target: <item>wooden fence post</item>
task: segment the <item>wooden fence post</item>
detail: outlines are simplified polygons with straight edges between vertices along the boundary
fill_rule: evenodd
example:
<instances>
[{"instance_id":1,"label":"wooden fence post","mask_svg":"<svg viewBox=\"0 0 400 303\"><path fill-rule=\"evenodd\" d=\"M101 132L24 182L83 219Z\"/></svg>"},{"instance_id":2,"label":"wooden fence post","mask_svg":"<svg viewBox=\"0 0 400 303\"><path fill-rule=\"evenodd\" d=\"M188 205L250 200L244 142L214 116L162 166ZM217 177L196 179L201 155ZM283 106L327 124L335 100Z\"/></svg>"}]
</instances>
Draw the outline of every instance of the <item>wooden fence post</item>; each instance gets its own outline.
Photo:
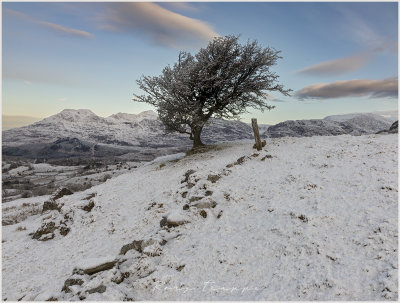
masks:
<instances>
[{"instance_id":1,"label":"wooden fence post","mask_svg":"<svg viewBox=\"0 0 400 303\"><path fill-rule=\"evenodd\" d=\"M256 118L252 118L252 126L254 134L255 140L255 146L259 152L262 148L262 144L260 138L259 131L258 127L257 120Z\"/></svg>"}]
</instances>

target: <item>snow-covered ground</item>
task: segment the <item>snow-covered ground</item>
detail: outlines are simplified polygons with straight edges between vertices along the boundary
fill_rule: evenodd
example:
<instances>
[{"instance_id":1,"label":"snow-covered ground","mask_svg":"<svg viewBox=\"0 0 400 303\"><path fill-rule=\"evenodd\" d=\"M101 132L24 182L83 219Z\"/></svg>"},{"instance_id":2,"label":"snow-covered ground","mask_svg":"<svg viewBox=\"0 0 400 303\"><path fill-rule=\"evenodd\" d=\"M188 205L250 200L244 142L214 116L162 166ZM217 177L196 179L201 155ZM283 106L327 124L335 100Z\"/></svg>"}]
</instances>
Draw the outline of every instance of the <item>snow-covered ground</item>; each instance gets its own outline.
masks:
<instances>
[{"instance_id":1,"label":"snow-covered ground","mask_svg":"<svg viewBox=\"0 0 400 303\"><path fill-rule=\"evenodd\" d=\"M343 135L332 137L290 138L269 139L266 146L260 153L251 148L253 142L224 144L205 152L166 162L156 161L82 192L56 199L59 209L33 215L16 224L3 226L2 287L3 300L124 300L398 300L398 172L397 135L370 135L358 137ZM37 203L38 199L21 199L5 204L2 209L25 202ZM33 233L46 223L51 232L44 234Z\"/></svg>"}]
</instances>

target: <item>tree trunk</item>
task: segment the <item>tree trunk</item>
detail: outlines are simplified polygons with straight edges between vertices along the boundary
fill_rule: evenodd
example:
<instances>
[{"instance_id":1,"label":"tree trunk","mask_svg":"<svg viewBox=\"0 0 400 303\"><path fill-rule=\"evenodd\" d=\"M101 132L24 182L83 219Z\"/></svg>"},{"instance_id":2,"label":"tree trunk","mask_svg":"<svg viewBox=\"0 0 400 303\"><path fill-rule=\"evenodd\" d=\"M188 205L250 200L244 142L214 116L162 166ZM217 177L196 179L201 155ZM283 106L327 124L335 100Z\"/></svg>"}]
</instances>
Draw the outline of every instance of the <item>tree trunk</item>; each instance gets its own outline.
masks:
<instances>
[{"instance_id":1,"label":"tree trunk","mask_svg":"<svg viewBox=\"0 0 400 303\"><path fill-rule=\"evenodd\" d=\"M198 128L194 128L192 131L193 135L193 149L204 145L201 140L201 137L202 127Z\"/></svg>"}]
</instances>

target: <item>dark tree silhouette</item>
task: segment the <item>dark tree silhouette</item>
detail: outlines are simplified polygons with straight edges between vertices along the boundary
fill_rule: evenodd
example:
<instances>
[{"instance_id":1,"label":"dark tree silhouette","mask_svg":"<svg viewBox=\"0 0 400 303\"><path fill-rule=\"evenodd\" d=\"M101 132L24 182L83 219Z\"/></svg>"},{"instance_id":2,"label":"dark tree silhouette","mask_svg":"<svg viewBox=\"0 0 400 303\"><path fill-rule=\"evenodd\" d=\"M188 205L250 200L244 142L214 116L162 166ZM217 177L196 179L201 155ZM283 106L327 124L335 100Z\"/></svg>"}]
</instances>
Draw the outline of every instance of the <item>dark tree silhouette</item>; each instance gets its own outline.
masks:
<instances>
[{"instance_id":1,"label":"dark tree silhouette","mask_svg":"<svg viewBox=\"0 0 400 303\"><path fill-rule=\"evenodd\" d=\"M193 148L203 145L200 137L204 126L211 117L222 118L237 118L249 107L261 110L275 108L267 104L267 91L277 91L285 95L289 95L290 89L284 89L282 85L277 83L278 75L270 71L270 66L275 65L277 60L281 58L278 51L272 48L261 48L256 41L248 42L244 45L238 44L238 36L217 37L194 56L187 52L180 52L178 62L173 65L164 68L161 75L156 77L143 76L137 82L139 86L146 94L141 96L135 95L136 101L148 103L156 107L160 119L169 131L175 131L189 134L193 142Z\"/></svg>"}]
</instances>

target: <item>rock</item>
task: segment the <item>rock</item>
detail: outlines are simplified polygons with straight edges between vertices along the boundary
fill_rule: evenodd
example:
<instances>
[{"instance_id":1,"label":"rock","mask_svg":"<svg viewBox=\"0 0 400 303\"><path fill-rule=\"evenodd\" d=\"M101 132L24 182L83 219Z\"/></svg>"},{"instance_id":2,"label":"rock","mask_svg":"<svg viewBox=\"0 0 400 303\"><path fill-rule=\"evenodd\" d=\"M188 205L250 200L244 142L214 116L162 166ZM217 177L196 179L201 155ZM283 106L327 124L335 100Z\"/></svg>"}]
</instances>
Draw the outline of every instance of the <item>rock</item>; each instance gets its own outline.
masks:
<instances>
[{"instance_id":1,"label":"rock","mask_svg":"<svg viewBox=\"0 0 400 303\"><path fill-rule=\"evenodd\" d=\"M188 182L189 176L194 173L196 173L194 172L196 171L191 169L187 171L184 175L185 179L184 179L180 182L183 183Z\"/></svg>"},{"instance_id":2,"label":"rock","mask_svg":"<svg viewBox=\"0 0 400 303\"><path fill-rule=\"evenodd\" d=\"M133 249L139 252L140 253L142 253L142 246L143 240L136 241L136 240L132 242L123 246L120 251L120 255L125 255L128 251Z\"/></svg>"},{"instance_id":3,"label":"rock","mask_svg":"<svg viewBox=\"0 0 400 303\"><path fill-rule=\"evenodd\" d=\"M211 191L206 191L205 194L205 196L210 196L214 193Z\"/></svg>"},{"instance_id":4,"label":"rock","mask_svg":"<svg viewBox=\"0 0 400 303\"><path fill-rule=\"evenodd\" d=\"M79 285L79 286L83 284L84 283L82 279L76 278L70 278L66 280L62 289L63 292L67 293L71 292L70 288L68 287L75 285Z\"/></svg>"},{"instance_id":5,"label":"rock","mask_svg":"<svg viewBox=\"0 0 400 303\"><path fill-rule=\"evenodd\" d=\"M188 210L189 209L189 205L187 204L186 204L183 206L183 210Z\"/></svg>"},{"instance_id":6,"label":"rock","mask_svg":"<svg viewBox=\"0 0 400 303\"><path fill-rule=\"evenodd\" d=\"M219 175L208 175L208 176L207 180L211 182L211 183L215 183L222 177Z\"/></svg>"},{"instance_id":7,"label":"rock","mask_svg":"<svg viewBox=\"0 0 400 303\"><path fill-rule=\"evenodd\" d=\"M95 205L94 201L90 200L88 204L82 207L82 211L83 210L87 212L90 212Z\"/></svg>"},{"instance_id":8,"label":"rock","mask_svg":"<svg viewBox=\"0 0 400 303\"><path fill-rule=\"evenodd\" d=\"M222 215L223 211L222 210L218 213L217 218L218 220Z\"/></svg>"},{"instance_id":9,"label":"rock","mask_svg":"<svg viewBox=\"0 0 400 303\"><path fill-rule=\"evenodd\" d=\"M236 162L235 161L234 165L240 165L244 162L245 158L245 156L241 156L243 157L238 158Z\"/></svg>"},{"instance_id":10,"label":"rock","mask_svg":"<svg viewBox=\"0 0 400 303\"><path fill-rule=\"evenodd\" d=\"M49 199L51 200L46 201L43 203L42 212L43 213L48 210L55 210L60 211L60 207L57 204L53 199Z\"/></svg>"},{"instance_id":11,"label":"rock","mask_svg":"<svg viewBox=\"0 0 400 303\"><path fill-rule=\"evenodd\" d=\"M265 156L260 160L263 161L266 159L270 159L273 157L271 155L267 155Z\"/></svg>"},{"instance_id":12,"label":"rock","mask_svg":"<svg viewBox=\"0 0 400 303\"><path fill-rule=\"evenodd\" d=\"M13 220L9 219L3 219L2 222L2 226L11 225L17 223Z\"/></svg>"},{"instance_id":13,"label":"rock","mask_svg":"<svg viewBox=\"0 0 400 303\"><path fill-rule=\"evenodd\" d=\"M194 202L202 199L204 197L198 196L194 196L190 198L189 201L190 202Z\"/></svg>"},{"instance_id":14,"label":"rock","mask_svg":"<svg viewBox=\"0 0 400 303\"><path fill-rule=\"evenodd\" d=\"M175 269L180 272L181 270L182 272L182 270L185 266L186 265L183 265L179 266Z\"/></svg>"},{"instance_id":15,"label":"rock","mask_svg":"<svg viewBox=\"0 0 400 303\"><path fill-rule=\"evenodd\" d=\"M217 204L215 201L201 201L203 202L199 202L193 205L194 207L202 209L207 208L215 208Z\"/></svg>"},{"instance_id":16,"label":"rock","mask_svg":"<svg viewBox=\"0 0 400 303\"><path fill-rule=\"evenodd\" d=\"M207 216L207 212L205 210L201 210L200 213L200 215L204 218L208 217Z\"/></svg>"},{"instance_id":17,"label":"rock","mask_svg":"<svg viewBox=\"0 0 400 303\"><path fill-rule=\"evenodd\" d=\"M117 260L112 260L114 261L111 261L104 263L91 267L81 270L77 269L76 273L77 272L81 272L84 274L92 275L93 274L103 271L112 269L117 262Z\"/></svg>"},{"instance_id":18,"label":"rock","mask_svg":"<svg viewBox=\"0 0 400 303\"><path fill-rule=\"evenodd\" d=\"M48 234L52 234L57 228L54 222L50 221L52 222L45 223L32 235L32 239L35 239L43 241L49 240L51 239L49 239L43 240L45 239L39 239L43 236L42 235ZM54 239L54 234L53 235L52 239L53 237Z\"/></svg>"},{"instance_id":19,"label":"rock","mask_svg":"<svg viewBox=\"0 0 400 303\"><path fill-rule=\"evenodd\" d=\"M36 240L41 241L47 241L52 239L56 236L55 235L54 233L52 233L43 235L38 239Z\"/></svg>"},{"instance_id":20,"label":"rock","mask_svg":"<svg viewBox=\"0 0 400 303\"><path fill-rule=\"evenodd\" d=\"M104 293L106 290L106 286L102 285L101 285L97 287L89 290L86 292L90 294L95 293Z\"/></svg>"},{"instance_id":21,"label":"rock","mask_svg":"<svg viewBox=\"0 0 400 303\"><path fill-rule=\"evenodd\" d=\"M60 188L53 194L52 199L55 200L56 200L66 195L71 195L74 193L68 189L69 188L63 187L61 188Z\"/></svg>"},{"instance_id":22,"label":"rock","mask_svg":"<svg viewBox=\"0 0 400 303\"><path fill-rule=\"evenodd\" d=\"M70 231L70 228L63 226L59 229L59 231L62 236L66 236Z\"/></svg>"},{"instance_id":23,"label":"rock","mask_svg":"<svg viewBox=\"0 0 400 303\"><path fill-rule=\"evenodd\" d=\"M387 132L392 133L398 133L398 121L397 121L393 123L389 129L389 131Z\"/></svg>"},{"instance_id":24,"label":"rock","mask_svg":"<svg viewBox=\"0 0 400 303\"><path fill-rule=\"evenodd\" d=\"M167 217L163 217L161 221L160 222L160 227L162 227L167 226L168 228L175 227L182 225L186 223L188 223L189 222L181 218L176 218L172 217L172 218Z\"/></svg>"},{"instance_id":25,"label":"rock","mask_svg":"<svg viewBox=\"0 0 400 303\"><path fill-rule=\"evenodd\" d=\"M181 194L182 198L186 198L188 192L186 191Z\"/></svg>"}]
</instances>

